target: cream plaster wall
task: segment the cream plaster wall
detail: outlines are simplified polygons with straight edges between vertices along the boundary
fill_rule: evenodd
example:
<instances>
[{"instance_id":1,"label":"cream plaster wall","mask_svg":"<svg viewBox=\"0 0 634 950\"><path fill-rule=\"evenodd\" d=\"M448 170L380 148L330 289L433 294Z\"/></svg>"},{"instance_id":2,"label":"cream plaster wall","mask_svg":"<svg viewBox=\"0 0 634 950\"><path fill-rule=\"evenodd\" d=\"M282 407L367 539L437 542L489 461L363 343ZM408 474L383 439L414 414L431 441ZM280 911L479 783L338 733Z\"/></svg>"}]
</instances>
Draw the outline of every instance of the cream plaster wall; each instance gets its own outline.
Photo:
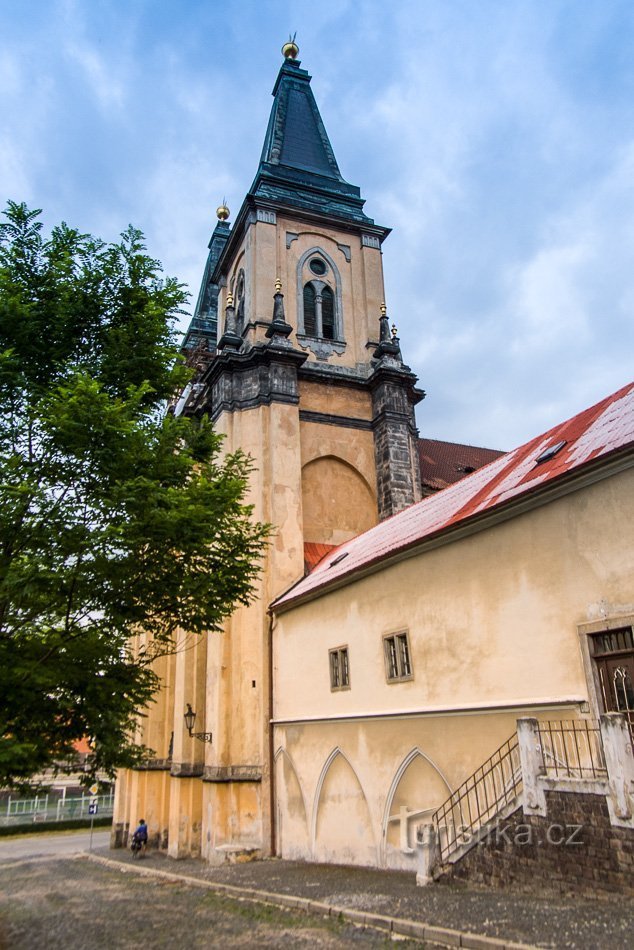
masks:
<instances>
[{"instance_id":1,"label":"cream plaster wall","mask_svg":"<svg viewBox=\"0 0 634 950\"><path fill-rule=\"evenodd\" d=\"M370 487L354 467L334 456L319 457L302 468L302 490L304 521L304 540L308 542L318 542L337 545L367 530L377 523L377 506L375 497Z\"/></svg>"},{"instance_id":2,"label":"cream plaster wall","mask_svg":"<svg viewBox=\"0 0 634 950\"><path fill-rule=\"evenodd\" d=\"M207 729L214 732L213 744L205 746L205 765L209 767L249 766L262 771L262 783L202 782L202 849L210 861L213 848L223 845L241 843L268 848L269 818L266 808L269 786L268 763L268 707L269 685L268 648L269 624L266 606L274 596L292 584L303 572L303 552L299 442L299 418L297 406L275 404L221 417L217 428L226 435L225 450L232 451L239 447L252 456L254 464L248 499L254 506L254 518L272 523L275 530L266 554L263 574L259 584L257 600L247 608L239 608L226 623L222 633L210 635L206 676Z\"/></svg>"},{"instance_id":3,"label":"cream plaster wall","mask_svg":"<svg viewBox=\"0 0 634 950\"><path fill-rule=\"evenodd\" d=\"M415 870L417 858L415 851L416 826L429 820L431 814L468 775L514 733L517 717L536 714L534 710L519 707L502 712L479 712L471 714L388 717L362 720L275 725L274 738L276 753L276 838L278 855L284 858L358 864ZM571 718L570 707L555 706L538 712L538 718Z\"/></svg>"},{"instance_id":4,"label":"cream plaster wall","mask_svg":"<svg viewBox=\"0 0 634 950\"><path fill-rule=\"evenodd\" d=\"M356 389L349 386L336 385L330 382L320 383L304 380L299 380L299 395L302 410L307 410L341 416L346 416L371 422L372 416L372 402L370 393L366 390Z\"/></svg>"},{"instance_id":5,"label":"cream plaster wall","mask_svg":"<svg viewBox=\"0 0 634 950\"><path fill-rule=\"evenodd\" d=\"M334 861L350 860L351 840L358 840L357 854L365 862L397 867L413 867L412 829L514 732L516 719L524 714L553 719L576 717L588 695L576 625L606 612L631 611L634 600L634 547L630 541L634 512L634 471L630 469L472 536L410 558L276 617L274 636L275 747L288 761L306 804L306 832L300 831L300 814L281 808L279 837L284 855ZM409 633L414 676L409 682L386 683L382 636L404 629ZM348 644L351 689L330 691L328 649ZM340 822L334 804L347 798L355 814ZM340 750L349 767L338 767L337 782L325 780ZM403 819L401 809L415 813ZM409 835L403 846L402 827Z\"/></svg>"},{"instance_id":6,"label":"cream plaster wall","mask_svg":"<svg viewBox=\"0 0 634 950\"><path fill-rule=\"evenodd\" d=\"M339 544L375 525L378 521L375 457L373 435L371 431L309 421L302 421L301 426L301 482L304 541ZM333 387L336 393L338 414L349 415L361 410L363 401L354 397L362 395L351 389ZM314 398L314 393L309 391L312 406L322 402ZM349 395L351 403L345 403Z\"/></svg>"},{"instance_id":7,"label":"cream plaster wall","mask_svg":"<svg viewBox=\"0 0 634 950\"><path fill-rule=\"evenodd\" d=\"M576 626L591 617L593 606L600 601L623 603L634 601L634 552L630 535L634 514L634 475L630 470L464 539L410 558L278 616L275 637L275 718L307 717L328 714L347 715L374 712L558 699L567 696L588 698ZM415 677L406 683L388 684L385 678L382 635L408 629ZM332 694L329 687L328 647L348 643L352 690ZM297 677L298 662L312 673L309 677Z\"/></svg>"}]
</instances>

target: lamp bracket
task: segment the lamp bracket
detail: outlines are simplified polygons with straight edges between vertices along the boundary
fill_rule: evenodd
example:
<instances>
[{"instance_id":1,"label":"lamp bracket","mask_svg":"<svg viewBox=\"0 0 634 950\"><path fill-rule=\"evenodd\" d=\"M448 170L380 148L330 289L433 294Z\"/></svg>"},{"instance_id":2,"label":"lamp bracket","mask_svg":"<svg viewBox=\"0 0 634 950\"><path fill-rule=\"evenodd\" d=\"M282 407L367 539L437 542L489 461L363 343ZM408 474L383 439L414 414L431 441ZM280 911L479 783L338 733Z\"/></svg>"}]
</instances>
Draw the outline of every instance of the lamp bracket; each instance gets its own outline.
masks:
<instances>
[{"instance_id":1,"label":"lamp bracket","mask_svg":"<svg viewBox=\"0 0 634 950\"><path fill-rule=\"evenodd\" d=\"M200 741L205 742L212 743L213 739L213 734L210 732L198 732L200 733L189 732L190 737L197 739Z\"/></svg>"}]
</instances>

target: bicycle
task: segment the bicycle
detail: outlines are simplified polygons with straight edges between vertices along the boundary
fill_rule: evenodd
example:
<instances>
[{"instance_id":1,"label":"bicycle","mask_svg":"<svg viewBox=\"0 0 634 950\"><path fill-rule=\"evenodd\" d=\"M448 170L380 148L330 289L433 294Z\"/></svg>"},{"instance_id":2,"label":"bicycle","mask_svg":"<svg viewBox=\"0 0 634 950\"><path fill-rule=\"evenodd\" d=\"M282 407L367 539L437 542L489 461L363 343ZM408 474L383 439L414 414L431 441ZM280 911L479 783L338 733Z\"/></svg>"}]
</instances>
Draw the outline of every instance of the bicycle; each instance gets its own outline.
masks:
<instances>
[{"instance_id":1,"label":"bicycle","mask_svg":"<svg viewBox=\"0 0 634 950\"><path fill-rule=\"evenodd\" d=\"M132 857L133 859L137 859L145 855L147 843L145 839L141 839L135 834L132 839L131 845Z\"/></svg>"}]
</instances>

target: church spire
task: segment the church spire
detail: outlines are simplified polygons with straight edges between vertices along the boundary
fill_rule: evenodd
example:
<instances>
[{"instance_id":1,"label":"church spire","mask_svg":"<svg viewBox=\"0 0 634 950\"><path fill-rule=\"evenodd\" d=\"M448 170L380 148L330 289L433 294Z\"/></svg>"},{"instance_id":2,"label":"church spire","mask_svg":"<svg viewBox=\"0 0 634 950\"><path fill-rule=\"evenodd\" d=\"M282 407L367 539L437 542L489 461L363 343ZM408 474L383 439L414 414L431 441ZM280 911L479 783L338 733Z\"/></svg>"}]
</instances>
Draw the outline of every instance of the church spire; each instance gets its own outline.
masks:
<instances>
[{"instance_id":1,"label":"church spire","mask_svg":"<svg viewBox=\"0 0 634 950\"><path fill-rule=\"evenodd\" d=\"M300 50L292 37L282 48L285 57L273 89L273 103L257 174L250 193L254 198L263 198L286 206L324 213L370 225L374 222L363 213L364 202L357 187L346 182L341 173L310 85L311 77L296 57Z\"/></svg>"}]
</instances>

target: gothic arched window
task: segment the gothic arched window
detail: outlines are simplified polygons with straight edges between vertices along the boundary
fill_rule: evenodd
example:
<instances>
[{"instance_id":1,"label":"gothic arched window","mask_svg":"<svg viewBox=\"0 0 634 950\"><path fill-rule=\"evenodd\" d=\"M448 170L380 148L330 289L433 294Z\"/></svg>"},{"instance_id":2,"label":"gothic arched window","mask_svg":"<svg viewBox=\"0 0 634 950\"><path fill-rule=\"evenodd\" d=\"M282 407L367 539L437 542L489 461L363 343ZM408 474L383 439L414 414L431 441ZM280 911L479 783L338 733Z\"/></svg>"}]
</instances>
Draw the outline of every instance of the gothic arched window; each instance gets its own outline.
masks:
<instances>
[{"instance_id":1,"label":"gothic arched window","mask_svg":"<svg viewBox=\"0 0 634 950\"><path fill-rule=\"evenodd\" d=\"M313 247L302 254L297 263L297 338L301 347L313 350L318 359L327 359L334 354L341 355L345 349L344 328L342 306L342 281L337 265L323 248Z\"/></svg>"},{"instance_id":2,"label":"gothic arched window","mask_svg":"<svg viewBox=\"0 0 634 950\"><path fill-rule=\"evenodd\" d=\"M335 296L331 287L323 280L315 279L306 283L303 288L303 333L307 336L319 339L334 340L338 339Z\"/></svg>"},{"instance_id":3,"label":"gothic arched window","mask_svg":"<svg viewBox=\"0 0 634 950\"><path fill-rule=\"evenodd\" d=\"M335 339L335 320L334 297L333 293L330 287L326 285L323 287L321 295L321 307L322 329L321 336L326 339L331 340Z\"/></svg>"},{"instance_id":4,"label":"gothic arched window","mask_svg":"<svg viewBox=\"0 0 634 950\"><path fill-rule=\"evenodd\" d=\"M304 317L304 331L308 336L317 337L316 304L316 293L313 284L309 282L304 286L303 295Z\"/></svg>"}]
</instances>

